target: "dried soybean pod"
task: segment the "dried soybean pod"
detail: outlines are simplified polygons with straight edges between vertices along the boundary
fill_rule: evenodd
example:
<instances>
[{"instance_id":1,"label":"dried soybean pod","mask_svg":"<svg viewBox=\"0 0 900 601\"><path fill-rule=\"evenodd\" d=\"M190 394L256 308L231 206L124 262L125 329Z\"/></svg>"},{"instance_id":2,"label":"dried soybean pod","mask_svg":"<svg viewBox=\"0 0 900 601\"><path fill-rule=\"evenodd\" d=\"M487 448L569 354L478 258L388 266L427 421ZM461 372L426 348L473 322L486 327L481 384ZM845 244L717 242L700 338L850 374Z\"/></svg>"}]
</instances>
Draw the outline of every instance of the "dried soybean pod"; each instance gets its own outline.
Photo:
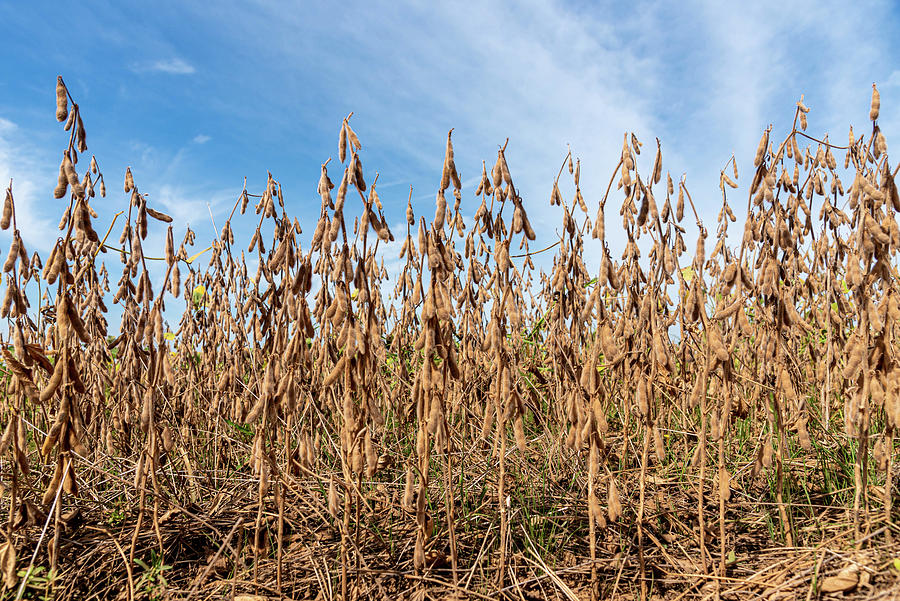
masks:
<instances>
[{"instance_id":1,"label":"dried soybean pod","mask_svg":"<svg viewBox=\"0 0 900 601\"><path fill-rule=\"evenodd\" d=\"M347 120L345 119L342 124L339 136L339 158L341 163L345 163L348 142L347 131Z\"/></svg>"},{"instance_id":2,"label":"dried soybean pod","mask_svg":"<svg viewBox=\"0 0 900 601\"><path fill-rule=\"evenodd\" d=\"M365 192L366 190L366 184L364 180L362 165L358 155L354 153L352 163L352 172L354 184L360 191Z\"/></svg>"},{"instance_id":3,"label":"dried soybean pod","mask_svg":"<svg viewBox=\"0 0 900 601\"><path fill-rule=\"evenodd\" d=\"M72 129L75 124L75 120L77 113L77 105L73 105L73 109L69 113L64 126L64 130L68 132Z\"/></svg>"},{"instance_id":4,"label":"dried soybean pod","mask_svg":"<svg viewBox=\"0 0 900 601\"><path fill-rule=\"evenodd\" d=\"M602 240L600 241L605 241L605 228L604 205L600 203L592 232L592 238Z\"/></svg>"},{"instance_id":5,"label":"dried soybean pod","mask_svg":"<svg viewBox=\"0 0 900 601\"><path fill-rule=\"evenodd\" d=\"M69 223L70 218L71 214L71 206L67 206L62 216L58 225L58 230L62 231L66 229Z\"/></svg>"},{"instance_id":6,"label":"dried soybean pod","mask_svg":"<svg viewBox=\"0 0 900 601\"><path fill-rule=\"evenodd\" d=\"M7 257L3 266L3 272L8 272L12 270L15 264L16 259L19 258L21 241L16 232L11 243Z\"/></svg>"},{"instance_id":7,"label":"dried soybean pod","mask_svg":"<svg viewBox=\"0 0 900 601\"><path fill-rule=\"evenodd\" d=\"M725 183L730 187L734 189L738 187L736 183L726 174L722 171L722 176L724 183Z\"/></svg>"},{"instance_id":8,"label":"dried soybean pod","mask_svg":"<svg viewBox=\"0 0 900 601\"><path fill-rule=\"evenodd\" d=\"M665 447L663 437L658 427L654 424L652 431L653 431L654 443L656 456L657 460L661 463L664 461L666 456L665 451Z\"/></svg>"},{"instance_id":9,"label":"dried soybean pod","mask_svg":"<svg viewBox=\"0 0 900 601\"><path fill-rule=\"evenodd\" d=\"M54 501L62 479L62 457L57 462L53 476L47 489L42 497L42 503L45 505L49 505Z\"/></svg>"},{"instance_id":10,"label":"dried soybean pod","mask_svg":"<svg viewBox=\"0 0 900 601\"><path fill-rule=\"evenodd\" d=\"M76 333L80 341L86 344L90 342L91 339L79 314L74 304L70 302L66 306L70 322Z\"/></svg>"},{"instance_id":11,"label":"dried soybean pod","mask_svg":"<svg viewBox=\"0 0 900 601\"><path fill-rule=\"evenodd\" d=\"M7 189L7 191L3 207L2 219L0 219L0 229L6 230L10 227L13 210L12 204L13 204L11 189Z\"/></svg>"},{"instance_id":12,"label":"dried soybean pod","mask_svg":"<svg viewBox=\"0 0 900 601\"><path fill-rule=\"evenodd\" d=\"M124 183L124 192L127 193L131 192L134 188L134 181L130 166L126 168Z\"/></svg>"},{"instance_id":13,"label":"dried soybean pod","mask_svg":"<svg viewBox=\"0 0 900 601\"><path fill-rule=\"evenodd\" d=\"M70 460L68 463L68 468L65 472L62 481L62 485L63 491L70 495L78 495L78 489L75 477L74 468Z\"/></svg>"},{"instance_id":14,"label":"dried soybean pod","mask_svg":"<svg viewBox=\"0 0 900 601\"><path fill-rule=\"evenodd\" d=\"M56 102L57 106L56 111L56 117L58 122L66 121L68 114L68 101L66 88L61 76L58 75L56 87Z\"/></svg>"},{"instance_id":15,"label":"dried soybean pod","mask_svg":"<svg viewBox=\"0 0 900 601\"><path fill-rule=\"evenodd\" d=\"M65 165L68 159L66 154L64 151L64 156L59 168L58 183L54 191L54 198L59 199L64 197L68 188L69 182L66 172Z\"/></svg>"},{"instance_id":16,"label":"dried soybean pod","mask_svg":"<svg viewBox=\"0 0 900 601\"><path fill-rule=\"evenodd\" d=\"M77 105L74 105L73 110L77 115L76 137L78 152L86 152L88 148L86 142L86 133L80 113L77 109Z\"/></svg>"},{"instance_id":17,"label":"dried soybean pod","mask_svg":"<svg viewBox=\"0 0 900 601\"><path fill-rule=\"evenodd\" d=\"M147 214L157 220L167 223L172 223L172 217L161 212L155 210L149 207L146 207Z\"/></svg>"},{"instance_id":18,"label":"dried soybean pod","mask_svg":"<svg viewBox=\"0 0 900 601\"><path fill-rule=\"evenodd\" d=\"M520 453L525 453L527 449L526 444L526 438L524 432L524 427L523 420L521 415L517 415L513 423L515 439Z\"/></svg>"},{"instance_id":19,"label":"dried soybean pod","mask_svg":"<svg viewBox=\"0 0 900 601\"><path fill-rule=\"evenodd\" d=\"M54 252L51 254L52 262L50 260L45 267L46 273L47 273L46 280L51 285L55 283L57 278L64 268L66 264L66 254L64 249L58 245L54 247Z\"/></svg>"},{"instance_id":20,"label":"dried soybean pod","mask_svg":"<svg viewBox=\"0 0 900 601\"><path fill-rule=\"evenodd\" d=\"M15 426L15 421L11 419L8 423L0 440L0 456L4 456L12 443L16 433Z\"/></svg>"},{"instance_id":21,"label":"dried soybean pod","mask_svg":"<svg viewBox=\"0 0 900 601\"><path fill-rule=\"evenodd\" d=\"M46 403L53 395L59 387L62 379L64 368L66 362L61 360L62 359L58 358L52 374L45 387L41 390L40 397L41 403Z\"/></svg>"},{"instance_id":22,"label":"dried soybean pod","mask_svg":"<svg viewBox=\"0 0 900 601\"><path fill-rule=\"evenodd\" d=\"M878 119L879 114L880 110L880 94L878 91L875 82L872 85L872 94L870 111L869 116L870 120L874 122Z\"/></svg>"},{"instance_id":23,"label":"dried soybean pod","mask_svg":"<svg viewBox=\"0 0 900 601\"><path fill-rule=\"evenodd\" d=\"M84 197L84 188L79 179L73 163L68 154L64 154L64 157L62 166L68 182L68 184L72 189L73 194L77 197Z\"/></svg>"},{"instance_id":24,"label":"dried soybean pod","mask_svg":"<svg viewBox=\"0 0 900 601\"><path fill-rule=\"evenodd\" d=\"M56 254L59 252L59 248L58 244L54 245L46 262L44 265L41 276L45 279L49 281L49 276L52 266L55 262L56 258Z\"/></svg>"},{"instance_id":25,"label":"dried soybean pod","mask_svg":"<svg viewBox=\"0 0 900 601\"><path fill-rule=\"evenodd\" d=\"M498 150L498 155L496 163L492 170L492 184L495 190L499 188L503 182L503 165L502 167L503 159L502 150Z\"/></svg>"},{"instance_id":26,"label":"dried soybean pod","mask_svg":"<svg viewBox=\"0 0 900 601\"><path fill-rule=\"evenodd\" d=\"M536 235L526 213L523 208L522 212L523 226L525 235L527 239L532 241L536 239Z\"/></svg>"},{"instance_id":27,"label":"dried soybean pod","mask_svg":"<svg viewBox=\"0 0 900 601\"><path fill-rule=\"evenodd\" d=\"M336 489L334 476L332 476L329 483L328 498L328 512L332 518L337 519L340 511L340 505Z\"/></svg>"},{"instance_id":28,"label":"dried soybean pod","mask_svg":"<svg viewBox=\"0 0 900 601\"><path fill-rule=\"evenodd\" d=\"M412 511L415 497L414 496L414 485L413 472L411 467L407 467L405 479L404 493L402 497L401 506L408 511Z\"/></svg>"},{"instance_id":29,"label":"dried soybean pod","mask_svg":"<svg viewBox=\"0 0 900 601\"><path fill-rule=\"evenodd\" d=\"M180 294L180 277L179 268L177 262L173 264L172 271L170 279L170 291L174 298L178 298Z\"/></svg>"},{"instance_id":30,"label":"dried soybean pod","mask_svg":"<svg viewBox=\"0 0 900 601\"><path fill-rule=\"evenodd\" d=\"M343 372L344 366L347 361L347 355L342 355L340 359L336 362L333 368L326 378L322 385L326 386L330 386L335 383Z\"/></svg>"},{"instance_id":31,"label":"dried soybean pod","mask_svg":"<svg viewBox=\"0 0 900 601\"><path fill-rule=\"evenodd\" d=\"M612 475L610 478L608 490L608 505L607 509L609 521L612 522L616 522L622 515L622 507L615 479Z\"/></svg>"},{"instance_id":32,"label":"dried soybean pod","mask_svg":"<svg viewBox=\"0 0 900 601\"><path fill-rule=\"evenodd\" d=\"M767 128L761 138L757 148L754 160L754 166L757 167L763 163L768 148L769 136L769 129Z\"/></svg>"}]
</instances>

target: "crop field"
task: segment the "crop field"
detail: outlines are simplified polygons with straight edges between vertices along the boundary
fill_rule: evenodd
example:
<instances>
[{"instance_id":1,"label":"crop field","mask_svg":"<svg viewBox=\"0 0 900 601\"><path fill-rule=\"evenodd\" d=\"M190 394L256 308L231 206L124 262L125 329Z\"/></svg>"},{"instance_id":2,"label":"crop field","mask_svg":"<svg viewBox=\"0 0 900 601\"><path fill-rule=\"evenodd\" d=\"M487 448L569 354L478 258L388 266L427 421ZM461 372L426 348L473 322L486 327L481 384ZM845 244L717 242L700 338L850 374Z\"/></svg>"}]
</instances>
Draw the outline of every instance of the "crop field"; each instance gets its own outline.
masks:
<instances>
[{"instance_id":1,"label":"crop field","mask_svg":"<svg viewBox=\"0 0 900 601\"><path fill-rule=\"evenodd\" d=\"M625 133L618 164L606 166L602 198L581 195L581 162L569 151L547 190L559 220L558 239L538 242L527 210L548 200L520 197L503 139L474 189L462 187L450 130L441 174L434 173L435 206L407 206L404 225L392 231L350 114L336 129L337 154L321 163L319 220L302 224L288 213L292 202L272 173L263 189L235 191L234 209L213 240L200 240L155 207L136 174L103 173L103 158L89 154L83 114L60 76L55 87L61 152L58 186L59 238L46 257L28 250L29 232L17 229L15 180L6 191L0 225L13 239L3 265L2 396L0 403L0 599L416 599L705 599L899 599L900 595L897 430L900 425L900 360L892 346L900 330L899 192L879 123L880 97L873 84L869 129L838 141L807 130L807 106L797 101L790 131L764 131L751 164L722 163L716 223L702 223L685 179L669 175L659 145ZM148 230L166 232L164 257L144 255ZM610 251L606 231L625 232L624 253ZM232 225L240 220L256 228L250 240L236 239ZM464 196L481 204L470 219L459 209ZM111 224L98 218L96 205L118 212ZM387 273L383 257L400 257L399 271Z\"/></svg>"}]
</instances>

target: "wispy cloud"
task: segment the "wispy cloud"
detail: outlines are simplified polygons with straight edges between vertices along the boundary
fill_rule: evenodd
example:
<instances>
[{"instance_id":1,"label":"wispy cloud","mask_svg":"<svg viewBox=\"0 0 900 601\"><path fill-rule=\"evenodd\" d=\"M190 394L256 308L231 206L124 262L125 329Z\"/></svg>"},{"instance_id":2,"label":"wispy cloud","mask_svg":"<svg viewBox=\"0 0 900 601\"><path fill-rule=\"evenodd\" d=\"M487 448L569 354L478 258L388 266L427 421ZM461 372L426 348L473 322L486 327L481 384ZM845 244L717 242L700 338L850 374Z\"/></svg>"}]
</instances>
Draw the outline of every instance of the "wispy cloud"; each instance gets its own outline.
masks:
<instances>
[{"instance_id":1,"label":"wispy cloud","mask_svg":"<svg viewBox=\"0 0 900 601\"><path fill-rule=\"evenodd\" d=\"M193 143L200 145L204 144L211 140L211 136L203 134L197 134L193 139Z\"/></svg>"},{"instance_id":2,"label":"wispy cloud","mask_svg":"<svg viewBox=\"0 0 900 601\"><path fill-rule=\"evenodd\" d=\"M53 221L42 208L48 199L55 180L53 173L44 162L52 159L48 155L32 145L23 134L15 123L0 116L0 194L5 195L5 190L11 179L13 184L16 223L29 250L45 251L51 247L58 234ZM8 239L10 232L3 232L3 239Z\"/></svg>"},{"instance_id":3,"label":"wispy cloud","mask_svg":"<svg viewBox=\"0 0 900 601\"><path fill-rule=\"evenodd\" d=\"M152 200L173 218L175 223L183 225L190 225L196 230L198 225L205 227L210 224L213 217L221 214L230 209L237 197L239 191L223 189L211 191L203 189L194 189L189 186L163 184L158 187L152 185L150 189L156 188L155 193L151 193ZM216 227L221 228L223 223L219 222Z\"/></svg>"},{"instance_id":4,"label":"wispy cloud","mask_svg":"<svg viewBox=\"0 0 900 601\"><path fill-rule=\"evenodd\" d=\"M136 72L158 72L176 75L189 75L193 74L197 71L194 66L182 59L177 58L166 59L136 63L132 66L132 70Z\"/></svg>"}]
</instances>

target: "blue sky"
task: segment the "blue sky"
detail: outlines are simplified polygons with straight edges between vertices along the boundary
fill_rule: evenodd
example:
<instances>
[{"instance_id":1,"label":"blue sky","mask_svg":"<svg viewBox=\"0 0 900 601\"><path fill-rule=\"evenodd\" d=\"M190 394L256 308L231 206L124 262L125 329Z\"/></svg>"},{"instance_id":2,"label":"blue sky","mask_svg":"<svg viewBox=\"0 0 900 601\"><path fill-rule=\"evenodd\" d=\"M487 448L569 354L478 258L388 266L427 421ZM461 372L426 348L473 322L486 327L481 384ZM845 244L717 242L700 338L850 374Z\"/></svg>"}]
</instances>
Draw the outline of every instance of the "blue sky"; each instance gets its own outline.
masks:
<instances>
[{"instance_id":1,"label":"blue sky","mask_svg":"<svg viewBox=\"0 0 900 601\"><path fill-rule=\"evenodd\" d=\"M553 180L569 145L582 162L582 188L592 213L616 163L624 132L634 131L645 146L641 168L649 171L655 136L662 140L664 167L677 177L686 171L688 185L711 231L719 207L718 172L734 152L743 176L733 202L743 207L752 159L761 131L772 122L779 140L785 133L800 93L811 108L809 133L845 142L849 125L867 133L871 82L878 82L882 97L881 125L891 145L900 126L900 77L898 12L891 2L752 2L739 9L721 2L568 3L534 0L520 3L345 2L341 3L224 2L107 3L87 1L72 5L0 2L4 36L0 75L0 182L13 177L21 230L29 249L48 249L63 205L52 198L60 153L68 138L54 118L54 79L60 73L83 110L90 152L96 155L108 181L109 197L93 202L101 214L95 229L105 231L112 211L126 206L121 184L126 166L131 166L138 186L156 207L175 216L177 239L189 222L201 243L213 236L209 211L220 226L247 177L251 192L262 189L268 169L283 185L289 209L311 235L319 207L316 185L321 161L333 156L332 178L338 180L337 139L342 118L354 110L352 125L361 138L367 179L379 171L379 192L393 225L401 222L410 185L417 214L432 216L447 131L453 127L457 163L465 184L463 209L470 216L478 205L473 193L483 160L493 163L497 147L509 136L508 161L538 235L537 247L553 241L561 216L548 202ZM619 239L616 211L607 211L607 232L614 246ZM234 229L247 242L253 219L244 218ZM161 226L148 249L162 245Z\"/></svg>"}]
</instances>

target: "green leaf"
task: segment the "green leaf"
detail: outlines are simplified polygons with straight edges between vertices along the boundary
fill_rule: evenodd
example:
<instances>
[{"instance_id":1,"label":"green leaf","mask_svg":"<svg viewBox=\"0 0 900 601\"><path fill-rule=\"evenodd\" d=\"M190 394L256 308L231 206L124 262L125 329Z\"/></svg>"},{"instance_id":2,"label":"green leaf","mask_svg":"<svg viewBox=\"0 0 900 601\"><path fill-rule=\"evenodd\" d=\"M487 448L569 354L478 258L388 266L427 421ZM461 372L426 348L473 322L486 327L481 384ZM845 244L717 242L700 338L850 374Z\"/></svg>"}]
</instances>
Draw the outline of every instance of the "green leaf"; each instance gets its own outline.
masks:
<instances>
[{"instance_id":1,"label":"green leaf","mask_svg":"<svg viewBox=\"0 0 900 601\"><path fill-rule=\"evenodd\" d=\"M895 570L900 571L900 558L895 558L892 563L893 566Z\"/></svg>"},{"instance_id":2,"label":"green leaf","mask_svg":"<svg viewBox=\"0 0 900 601\"><path fill-rule=\"evenodd\" d=\"M202 284L195 287L192 293L192 297L195 307L202 304L206 295L206 288Z\"/></svg>"},{"instance_id":3,"label":"green leaf","mask_svg":"<svg viewBox=\"0 0 900 601\"><path fill-rule=\"evenodd\" d=\"M229 425L236 429L237 431L246 436L252 436L253 432L250 426L244 424L240 424L226 418L223 420Z\"/></svg>"}]
</instances>

